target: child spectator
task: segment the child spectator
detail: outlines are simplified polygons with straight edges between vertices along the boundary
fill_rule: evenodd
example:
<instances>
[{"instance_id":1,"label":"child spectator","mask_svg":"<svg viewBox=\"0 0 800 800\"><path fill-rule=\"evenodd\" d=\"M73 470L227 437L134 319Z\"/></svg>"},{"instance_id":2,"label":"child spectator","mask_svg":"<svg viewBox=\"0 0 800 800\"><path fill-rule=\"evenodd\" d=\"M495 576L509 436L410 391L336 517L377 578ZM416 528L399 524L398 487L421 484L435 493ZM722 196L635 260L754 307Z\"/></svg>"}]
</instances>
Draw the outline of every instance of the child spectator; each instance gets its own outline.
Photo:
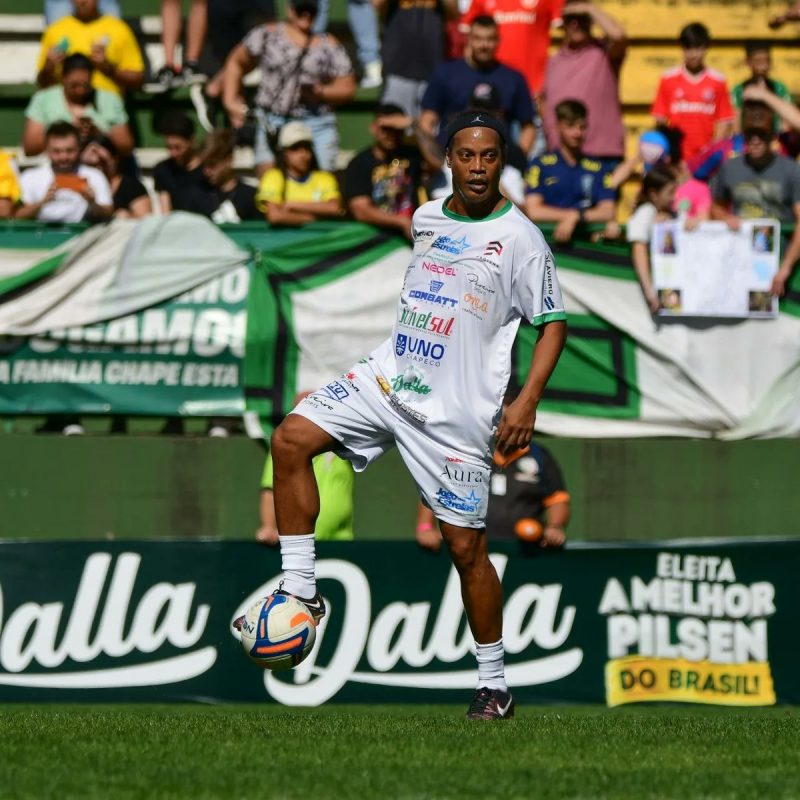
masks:
<instances>
[{"instance_id":1,"label":"child spectator","mask_svg":"<svg viewBox=\"0 0 800 800\"><path fill-rule=\"evenodd\" d=\"M312 146L313 133L309 127L298 121L292 121L283 126L278 137L277 165L262 176L256 200L271 225L298 226L320 219L339 217L342 213L341 195L334 175L318 169Z\"/></svg>"},{"instance_id":2,"label":"child spectator","mask_svg":"<svg viewBox=\"0 0 800 800\"><path fill-rule=\"evenodd\" d=\"M126 91L141 88L144 76L144 63L137 42L129 26L115 17L99 15L98 0L73 0L74 13L59 20L46 28L43 35L37 68L37 83L42 88L53 86L60 81L62 63L65 57L75 52L83 54L90 58L95 68L92 79L94 88L106 90L122 96Z\"/></svg>"},{"instance_id":3,"label":"child spectator","mask_svg":"<svg viewBox=\"0 0 800 800\"><path fill-rule=\"evenodd\" d=\"M744 101L744 90L749 86L759 86L765 88L782 100L792 102L791 94L785 84L768 76L772 66L770 44L766 42L752 41L745 44L746 62L752 73L748 79L736 85L732 91L732 103L737 113L736 126L737 130L741 130L740 119ZM780 131L782 126L780 117L776 114L774 122L776 133Z\"/></svg>"},{"instance_id":4,"label":"child spectator","mask_svg":"<svg viewBox=\"0 0 800 800\"><path fill-rule=\"evenodd\" d=\"M124 155L130 154L134 146L134 141L122 99L115 93L92 87L93 63L88 57L80 53L74 53L63 60L60 85L36 91L24 112L26 117L22 143L25 154L29 156L37 155L44 150L45 130L55 122L70 122L80 131L82 145L96 134L105 134L113 141L118 152Z\"/></svg>"},{"instance_id":5,"label":"child spectator","mask_svg":"<svg viewBox=\"0 0 800 800\"><path fill-rule=\"evenodd\" d=\"M114 143L109 137L97 135L86 144L81 155L81 162L102 172L110 183L115 217L128 217L139 218L153 213L152 202L145 186L136 178L128 174L121 174L119 168L118 154Z\"/></svg>"},{"instance_id":6,"label":"child spectator","mask_svg":"<svg viewBox=\"0 0 800 800\"><path fill-rule=\"evenodd\" d=\"M683 65L669 70L662 76L651 112L657 122L679 129L684 135L682 150L683 159L688 161L707 144L730 135L735 117L724 76L705 66L705 58L711 40L707 28L699 23L692 23L682 29L679 39L683 54Z\"/></svg>"},{"instance_id":7,"label":"child spectator","mask_svg":"<svg viewBox=\"0 0 800 800\"><path fill-rule=\"evenodd\" d=\"M157 130L164 138L169 157L156 165L153 172L154 182L162 213L168 213L173 210L188 210L189 198L202 174L201 162L197 151L194 122L182 111L170 111L158 120Z\"/></svg>"},{"instance_id":8,"label":"child spectator","mask_svg":"<svg viewBox=\"0 0 800 800\"><path fill-rule=\"evenodd\" d=\"M17 210L15 216L20 219L34 219L45 222L64 222L99 221L108 219L113 211L111 189L105 176L98 170L80 163L79 131L72 125L65 122L58 122L47 128L45 150L49 161L41 166L25 170L20 179L22 205Z\"/></svg>"},{"instance_id":9,"label":"child spectator","mask_svg":"<svg viewBox=\"0 0 800 800\"><path fill-rule=\"evenodd\" d=\"M645 175L636 208L627 225L627 240L632 244L631 251L633 263L645 300L651 313L656 313L661 306L658 295L653 287L652 281L649 245L655 223L675 218L674 207L676 198L677 182L672 170L666 164L658 164Z\"/></svg>"},{"instance_id":10,"label":"child spectator","mask_svg":"<svg viewBox=\"0 0 800 800\"><path fill-rule=\"evenodd\" d=\"M569 241L580 222L612 222L615 214L615 191L611 185L612 171L600 161L584 156L583 149L587 128L587 108L578 100L564 100L555 109L559 142L558 148L532 160L527 176L526 214L535 222L555 222L554 240L563 243Z\"/></svg>"}]
</instances>

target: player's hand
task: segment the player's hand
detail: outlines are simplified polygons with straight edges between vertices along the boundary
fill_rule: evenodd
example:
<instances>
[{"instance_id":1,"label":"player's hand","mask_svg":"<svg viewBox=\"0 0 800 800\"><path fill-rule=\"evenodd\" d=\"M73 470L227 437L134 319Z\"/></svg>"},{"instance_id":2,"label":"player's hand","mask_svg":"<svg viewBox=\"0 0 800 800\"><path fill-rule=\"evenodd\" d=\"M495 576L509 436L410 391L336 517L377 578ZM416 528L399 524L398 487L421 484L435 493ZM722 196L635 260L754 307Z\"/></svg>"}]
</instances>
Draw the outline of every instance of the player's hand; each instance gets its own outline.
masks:
<instances>
[{"instance_id":1,"label":"player's hand","mask_svg":"<svg viewBox=\"0 0 800 800\"><path fill-rule=\"evenodd\" d=\"M555 526L549 526L544 529L540 542L540 546L543 548L554 548L561 547L564 545L566 538L566 534L563 528Z\"/></svg>"},{"instance_id":2,"label":"player's hand","mask_svg":"<svg viewBox=\"0 0 800 800\"><path fill-rule=\"evenodd\" d=\"M441 550L442 540L441 534L435 526L430 528L416 531L415 535L417 543L420 547L433 553L437 553Z\"/></svg>"},{"instance_id":3,"label":"player's hand","mask_svg":"<svg viewBox=\"0 0 800 800\"><path fill-rule=\"evenodd\" d=\"M79 191L79 193L87 202L92 203L95 199L95 193L87 181Z\"/></svg>"},{"instance_id":4,"label":"player's hand","mask_svg":"<svg viewBox=\"0 0 800 800\"><path fill-rule=\"evenodd\" d=\"M279 545L279 534L277 529L273 527L261 527L256 532L255 537L257 542L264 545L273 547Z\"/></svg>"},{"instance_id":5,"label":"player's hand","mask_svg":"<svg viewBox=\"0 0 800 800\"><path fill-rule=\"evenodd\" d=\"M529 444L533 434L535 419L535 406L531 407L529 403L519 397L508 405L504 406L500 422L497 428L496 437L496 449L505 454L524 447Z\"/></svg>"},{"instance_id":6,"label":"player's hand","mask_svg":"<svg viewBox=\"0 0 800 800\"><path fill-rule=\"evenodd\" d=\"M103 74L108 74L110 67L110 65L106 57L106 48L101 44L93 44L91 51L90 58L95 68Z\"/></svg>"}]
</instances>

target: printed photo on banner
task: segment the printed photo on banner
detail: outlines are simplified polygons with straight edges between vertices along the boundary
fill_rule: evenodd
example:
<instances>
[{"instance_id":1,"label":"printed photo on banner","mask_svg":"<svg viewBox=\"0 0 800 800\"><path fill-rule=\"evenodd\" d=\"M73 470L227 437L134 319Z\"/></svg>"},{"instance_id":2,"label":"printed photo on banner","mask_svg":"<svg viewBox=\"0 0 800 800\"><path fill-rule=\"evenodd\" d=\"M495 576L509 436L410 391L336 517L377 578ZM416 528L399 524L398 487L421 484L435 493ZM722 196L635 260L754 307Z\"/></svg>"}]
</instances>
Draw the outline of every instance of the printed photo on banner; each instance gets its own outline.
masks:
<instances>
[{"instance_id":1,"label":"printed photo on banner","mask_svg":"<svg viewBox=\"0 0 800 800\"><path fill-rule=\"evenodd\" d=\"M773 279L779 267L780 247L780 224L776 219L744 220L740 229L732 232L724 222L704 222L693 230L686 230L680 222L655 223L651 245L651 259L654 287L662 304L658 315L695 317L744 318L775 318L778 313L778 300L769 294Z\"/></svg>"}]
</instances>

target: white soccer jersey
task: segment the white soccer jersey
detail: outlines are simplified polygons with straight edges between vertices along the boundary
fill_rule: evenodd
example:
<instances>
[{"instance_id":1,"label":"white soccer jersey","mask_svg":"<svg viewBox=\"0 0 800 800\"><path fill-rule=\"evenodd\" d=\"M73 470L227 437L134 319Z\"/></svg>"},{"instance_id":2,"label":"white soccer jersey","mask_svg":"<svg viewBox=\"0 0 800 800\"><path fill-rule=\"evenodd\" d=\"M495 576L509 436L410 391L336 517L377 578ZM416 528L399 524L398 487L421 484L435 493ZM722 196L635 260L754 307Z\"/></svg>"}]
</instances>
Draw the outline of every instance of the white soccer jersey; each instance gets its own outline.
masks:
<instances>
[{"instance_id":1,"label":"white soccer jersey","mask_svg":"<svg viewBox=\"0 0 800 800\"><path fill-rule=\"evenodd\" d=\"M522 317L536 325L566 318L552 254L538 228L510 202L486 218L477 221L451 212L440 199L422 205L413 217L414 245L411 263L405 277L392 339L382 344L371 356L373 367L379 369L389 386L384 388L398 412L417 418L427 436L475 457L487 459L492 428L510 376L512 345Z\"/></svg>"}]
</instances>

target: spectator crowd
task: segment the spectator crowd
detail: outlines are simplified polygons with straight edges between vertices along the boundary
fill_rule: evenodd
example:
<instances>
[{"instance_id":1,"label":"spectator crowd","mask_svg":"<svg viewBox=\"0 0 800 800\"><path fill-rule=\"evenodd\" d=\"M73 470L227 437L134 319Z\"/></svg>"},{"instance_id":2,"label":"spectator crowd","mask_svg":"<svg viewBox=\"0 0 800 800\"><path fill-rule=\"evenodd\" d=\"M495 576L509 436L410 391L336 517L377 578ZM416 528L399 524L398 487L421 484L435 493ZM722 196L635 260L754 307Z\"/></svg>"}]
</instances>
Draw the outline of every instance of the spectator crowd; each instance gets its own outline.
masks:
<instances>
[{"instance_id":1,"label":"spectator crowd","mask_svg":"<svg viewBox=\"0 0 800 800\"><path fill-rule=\"evenodd\" d=\"M641 136L637 152L627 160L619 81L628 49L624 26L594 3L581 0L472 0L471 4L448 0L347 0L355 57L327 30L328 0L290 0L279 20L272 0L191 0L181 63L182 8L179 0L162 0L163 68L148 77L142 52L117 0L47 0L34 92L27 105L20 143L23 156L40 160L22 172L8 154L0 153L0 216L49 222L97 222L119 217L188 210L222 224L257 219L274 226L300 226L322 219L354 218L410 238L412 213L426 198L447 196L451 185L442 135L450 116L467 108L497 114L511 131L501 189L534 221L554 224L553 241L566 246L581 228L605 238L619 238L620 187L633 177L643 181L626 234L647 306L655 313L660 306L650 275L648 244L655 222L678 217L690 228L705 220L722 220L735 231L746 218L770 217L795 226L800 220L800 113L783 81L773 75L769 43L749 41L743 53L751 75L735 87L705 62L713 39L701 22L686 24L677 36L683 58L662 75L651 104L652 129ZM192 116L168 104L153 119L167 154L144 182L137 144L141 137L130 117L138 92L166 93L186 85L197 113ZM340 144L336 110L352 100L359 88L380 89L369 125L370 144L346 163ZM800 254L800 227L795 227L771 290L780 296ZM235 157L244 147L253 150L253 171L244 177ZM770 22L775 28L800 16L792 7ZM252 88L244 78L258 68L258 82Z\"/></svg>"}]
</instances>

